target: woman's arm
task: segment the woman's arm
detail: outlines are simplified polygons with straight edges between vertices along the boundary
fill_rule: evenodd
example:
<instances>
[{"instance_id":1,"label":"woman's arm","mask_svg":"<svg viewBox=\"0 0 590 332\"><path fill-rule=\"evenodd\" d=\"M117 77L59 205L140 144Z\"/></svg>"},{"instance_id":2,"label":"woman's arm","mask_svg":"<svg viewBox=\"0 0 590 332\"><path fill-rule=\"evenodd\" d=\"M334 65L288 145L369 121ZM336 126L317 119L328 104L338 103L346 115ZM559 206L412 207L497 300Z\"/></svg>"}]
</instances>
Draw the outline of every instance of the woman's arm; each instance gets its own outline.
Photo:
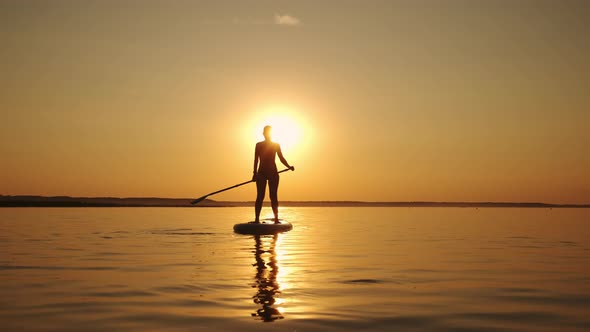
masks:
<instances>
[{"instance_id":1,"label":"woman's arm","mask_svg":"<svg viewBox=\"0 0 590 332\"><path fill-rule=\"evenodd\" d=\"M256 179L258 163L259 156L258 151L258 144L256 144L254 156L253 174L252 181L256 181Z\"/></svg>"},{"instance_id":2,"label":"woman's arm","mask_svg":"<svg viewBox=\"0 0 590 332\"><path fill-rule=\"evenodd\" d=\"M278 148L277 150L277 154L280 160L283 164L284 165L289 168L289 169L294 170L294 167L289 165L289 164L286 159L285 159L283 155L279 144L277 143Z\"/></svg>"}]
</instances>

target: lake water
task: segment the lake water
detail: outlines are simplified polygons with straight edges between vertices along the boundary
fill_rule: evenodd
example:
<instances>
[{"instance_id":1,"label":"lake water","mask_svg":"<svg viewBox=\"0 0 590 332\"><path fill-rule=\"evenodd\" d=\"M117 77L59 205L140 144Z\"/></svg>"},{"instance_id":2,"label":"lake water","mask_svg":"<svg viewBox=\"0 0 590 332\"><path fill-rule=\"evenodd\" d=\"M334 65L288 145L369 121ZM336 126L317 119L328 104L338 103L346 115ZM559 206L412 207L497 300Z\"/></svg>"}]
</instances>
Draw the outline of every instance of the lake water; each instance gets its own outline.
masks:
<instances>
[{"instance_id":1,"label":"lake water","mask_svg":"<svg viewBox=\"0 0 590 332\"><path fill-rule=\"evenodd\" d=\"M283 208L280 216L293 223L294 229L287 233L257 238L232 233L233 224L251 220L252 208L4 208L0 212L0 327L4 331L391 331L587 331L590 327L590 209L358 208Z\"/></svg>"}]
</instances>

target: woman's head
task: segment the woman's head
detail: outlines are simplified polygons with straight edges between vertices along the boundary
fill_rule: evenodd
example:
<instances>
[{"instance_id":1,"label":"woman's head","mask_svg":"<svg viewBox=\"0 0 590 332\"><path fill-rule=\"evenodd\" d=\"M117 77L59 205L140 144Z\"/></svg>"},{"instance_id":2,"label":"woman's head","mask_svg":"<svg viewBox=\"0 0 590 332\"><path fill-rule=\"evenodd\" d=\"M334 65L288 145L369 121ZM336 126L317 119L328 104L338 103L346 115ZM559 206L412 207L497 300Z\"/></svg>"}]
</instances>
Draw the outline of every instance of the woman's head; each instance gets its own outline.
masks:
<instances>
[{"instance_id":1,"label":"woman's head","mask_svg":"<svg viewBox=\"0 0 590 332\"><path fill-rule=\"evenodd\" d=\"M271 140L272 134L272 127L269 125L268 125L263 128L263 134L266 140Z\"/></svg>"}]
</instances>

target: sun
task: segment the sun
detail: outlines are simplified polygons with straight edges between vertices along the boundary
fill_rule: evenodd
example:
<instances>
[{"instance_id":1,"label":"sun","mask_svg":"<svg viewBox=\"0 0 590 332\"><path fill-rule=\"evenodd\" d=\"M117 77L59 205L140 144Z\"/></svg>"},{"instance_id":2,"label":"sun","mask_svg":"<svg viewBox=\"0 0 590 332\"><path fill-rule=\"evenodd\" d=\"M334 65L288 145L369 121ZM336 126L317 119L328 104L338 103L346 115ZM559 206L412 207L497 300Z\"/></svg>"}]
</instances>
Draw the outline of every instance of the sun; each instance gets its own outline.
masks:
<instances>
[{"instance_id":1,"label":"sun","mask_svg":"<svg viewBox=\"0 0 590 332\"><path fill-rule=\"evenodd\" d=\"M279 143L284 150L289 150L295 147L300 138L300 129L297 124L294 120L283 115L275 115L267 118L260 123L262 127L269 125L272 127L272 141Z\"/></svg>"},{"instance_id":2,"label":"sun","mask_svg":"<svg viewBox=\"0 0 590 332\"><path fill-rule=\"evenodd\" d=\"M268 125L272 127L272 141L279 143L283 152L288 153L293 153L301 148L307 139L303 122L294 109L280 106L273 106L265 109L258 114L254 122L253 133L255 136L255 140L259 141L263 139L262 132L264 127Z\"/></svg>"}]
</instances>

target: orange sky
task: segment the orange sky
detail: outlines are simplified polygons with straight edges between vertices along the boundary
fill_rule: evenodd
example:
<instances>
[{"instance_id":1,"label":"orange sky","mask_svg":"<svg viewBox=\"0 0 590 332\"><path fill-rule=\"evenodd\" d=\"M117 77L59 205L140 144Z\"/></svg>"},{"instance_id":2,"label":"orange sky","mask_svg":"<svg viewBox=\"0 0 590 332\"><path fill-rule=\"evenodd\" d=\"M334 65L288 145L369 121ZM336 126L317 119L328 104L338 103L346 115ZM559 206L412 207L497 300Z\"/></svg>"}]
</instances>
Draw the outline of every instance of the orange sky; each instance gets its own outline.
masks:
<instances>
[{"instance_id":1,"label":"orange sky","mask_svg":"<svg viewBox=\"0 0 590 332\"><path fill-rule=\"evenodd\" d=\"M443 201L538 201L558 203L590 203L590 37L590 5L585 1L238 1L3 1L0 5L0 156L0 195L136 196L196 197L251 178L254 145L268 115L292 118L299 132L297 144L284 144L284 154L297 171L282 175L279 198L288 200ZM253 184L211 198L222 200L253 200L255 193Z\"/></svg>"}]
</instances>

